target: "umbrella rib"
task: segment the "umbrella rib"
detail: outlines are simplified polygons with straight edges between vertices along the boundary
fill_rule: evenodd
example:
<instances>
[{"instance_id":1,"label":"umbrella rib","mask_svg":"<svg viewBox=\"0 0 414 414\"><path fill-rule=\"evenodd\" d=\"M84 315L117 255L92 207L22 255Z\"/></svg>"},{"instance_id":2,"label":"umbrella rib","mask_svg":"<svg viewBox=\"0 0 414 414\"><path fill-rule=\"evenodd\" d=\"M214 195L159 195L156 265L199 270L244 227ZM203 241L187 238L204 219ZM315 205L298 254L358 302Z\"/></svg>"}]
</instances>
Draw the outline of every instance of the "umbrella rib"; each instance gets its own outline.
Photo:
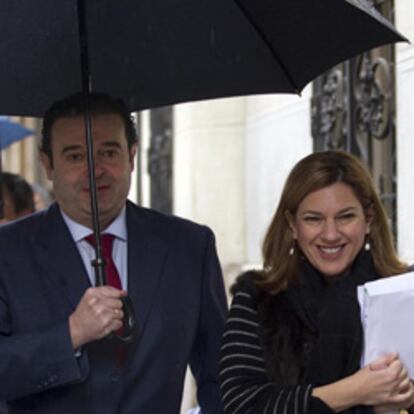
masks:
<instances>
[{"instance_id":1,"label":"umbrella rib","mask_svg":"<svg viewBox=\"0 0 414 414\"><path fill-rule=\"evenodd\" d=\"M290 74L285 64L266 37L262 32L248 11L239 0L234 0L235 4L240 10L244 16L249 22L256 32L267 46L275 60L277 61L286 77L291 84L295 92L300 96L300 89Z\"/></svg>"}]
</instances>

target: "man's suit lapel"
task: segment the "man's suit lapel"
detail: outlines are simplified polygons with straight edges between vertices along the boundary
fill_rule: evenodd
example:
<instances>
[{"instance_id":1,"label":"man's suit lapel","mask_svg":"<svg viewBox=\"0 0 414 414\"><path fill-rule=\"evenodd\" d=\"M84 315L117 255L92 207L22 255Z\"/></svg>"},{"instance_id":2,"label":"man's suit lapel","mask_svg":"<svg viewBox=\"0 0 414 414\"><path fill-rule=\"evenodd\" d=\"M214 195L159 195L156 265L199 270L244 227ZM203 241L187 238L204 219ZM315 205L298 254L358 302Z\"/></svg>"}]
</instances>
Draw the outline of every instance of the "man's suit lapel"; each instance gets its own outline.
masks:
<instances>
[{"instance_id":1,"label":"man's suit lapel","mask_svg":"<svg viewBox=\"0 0 414 414\"><path fill-rule=\"evenodd\" d=\"M134 304L137 318L139 337L143 334L150 311L155 298L156 289L162 274L162 269L167 256L167 248L163 241L156 237L147 222L140 213L138 208L128 203L127 214L128 248L128 292Z\"/></svg>"},{"instance_id":2,"label":"man's suit lapel","mask_svg":"<svg viewBox=\"0 0 414 414\"><path fill-rule=\"evenodd\" d=\"M91 286L84 267L82 260L56 204L54 204L45 212L45 216L38 230L36 246L34 250L35 260L39 265L39 272L55 284L57 291L61 291L63 295L67 297L73 308L77 306L86 289ZM153 303L158 283L162 274L162 269L167 256L167 247L153 232L152 228L143 217L138 208L128 202L127 207L128 255L128 292L135 306L139 335L142 335Z\"/></svg>"},{"instance_id":3,"label":"man's suit lapel","mask_svg":"<svg viewBox=\"0 0 414 414\"><path fill-rule=\"evenodd\" d=\"M73 307L76 307L85 291L90 285L82 260L75 244L56 204L54 204L45 212L45 216L38 230L37 238L38 242L34 250L35 260L39 265L40 272L56 285L57 290L67 297Z\"/></svg>"}]
</instances>

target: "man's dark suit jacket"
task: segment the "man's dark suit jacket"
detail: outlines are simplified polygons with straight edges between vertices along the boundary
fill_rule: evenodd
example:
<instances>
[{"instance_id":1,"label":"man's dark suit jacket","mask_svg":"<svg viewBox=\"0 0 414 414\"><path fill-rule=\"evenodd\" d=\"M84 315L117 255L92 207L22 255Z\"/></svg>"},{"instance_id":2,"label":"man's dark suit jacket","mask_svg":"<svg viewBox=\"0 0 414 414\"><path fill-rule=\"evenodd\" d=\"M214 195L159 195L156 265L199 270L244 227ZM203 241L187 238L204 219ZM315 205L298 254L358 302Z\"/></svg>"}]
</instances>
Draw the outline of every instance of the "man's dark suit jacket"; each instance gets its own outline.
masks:
<instances>
[{"instance_id":1,"label":"man's dark suit jacket","mask_svg":"<svg viewBox=\"0 0 414 414\"><path fill-rule=\"evenodd\" d=\"M0 229L0 399L9 401L10 413L85 414L158 414L173 414L179 412L186 365L190 364L197 382L198 400L204 414L221 413L218 383L218 356L227 305L212 232L206 227L139 207L127 202L128 258L128 291L136 309L139 333L137 340L128 349L128 359L121 373L114 360L114 345L108 338L82 347L80 356L75 356L69 334L68 317L75 309L85 291L90 285L82 260L56 204L47 210L6 226Z\"/></svg>"}]
</instances>

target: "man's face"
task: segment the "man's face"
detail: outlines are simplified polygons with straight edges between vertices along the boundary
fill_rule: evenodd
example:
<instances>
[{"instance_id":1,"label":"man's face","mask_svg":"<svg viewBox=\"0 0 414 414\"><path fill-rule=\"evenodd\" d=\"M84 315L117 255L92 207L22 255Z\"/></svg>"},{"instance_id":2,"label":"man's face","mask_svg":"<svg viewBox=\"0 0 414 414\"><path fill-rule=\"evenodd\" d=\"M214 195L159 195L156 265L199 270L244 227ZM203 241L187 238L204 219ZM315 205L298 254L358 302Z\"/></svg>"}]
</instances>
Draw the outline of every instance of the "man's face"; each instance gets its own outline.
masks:
<instances>
[{"instance_id":1,"label":"man's face","mask_svg":"<svg viewBox=\"0 0 414 414\"><path fill-rule=\"evenodd\" d=\"M54 194L57 201L64 212L75 221L92 228L92 222L85 135L84 117L80 116L59 118L52 126L51 135L51 147L53 159L53 168L47 155L41 152L41 159L48 177L53 183ZM129 150L123 121L119 114L111 114L92 115L92 131L94 146L95 170L101 229L105 229L120 212L125 203L130 188L130 176L134 166L133 161L136 151L136 145Z\"/></svg>"}]
</instances>

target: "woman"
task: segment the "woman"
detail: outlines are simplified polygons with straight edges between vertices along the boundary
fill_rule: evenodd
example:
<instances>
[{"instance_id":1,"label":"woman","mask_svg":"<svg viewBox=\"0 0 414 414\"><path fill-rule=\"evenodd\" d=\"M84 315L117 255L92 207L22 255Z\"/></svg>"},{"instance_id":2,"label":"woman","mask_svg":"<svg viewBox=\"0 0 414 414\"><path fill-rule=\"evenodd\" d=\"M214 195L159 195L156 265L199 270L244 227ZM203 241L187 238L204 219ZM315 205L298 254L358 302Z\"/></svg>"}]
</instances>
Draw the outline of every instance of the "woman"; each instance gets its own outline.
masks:
<instances>
[{"instance_id":1,"label":"woman","mask_svg":"<svg viewBox=\"0 0 414 414\"><path fill-rule=\"evenodd\" d=\"M329 151L310 155L299 162L290 173L284 188L280 202L266 235L263 247L264 270L246 273L240 277L232 290L234 297L225 330L221 354L221 390L225 413L284 414L329 413L343 411L355 413L388 411L409 407L414 403L414 387L404 367L396 354L385 355L367 366L359 369L363 336L356 293L357 286L371 280L407 271L407 266L397 259L385 213L368 172L356 158L344 152Z\"/></svg>"}]
</instances>

